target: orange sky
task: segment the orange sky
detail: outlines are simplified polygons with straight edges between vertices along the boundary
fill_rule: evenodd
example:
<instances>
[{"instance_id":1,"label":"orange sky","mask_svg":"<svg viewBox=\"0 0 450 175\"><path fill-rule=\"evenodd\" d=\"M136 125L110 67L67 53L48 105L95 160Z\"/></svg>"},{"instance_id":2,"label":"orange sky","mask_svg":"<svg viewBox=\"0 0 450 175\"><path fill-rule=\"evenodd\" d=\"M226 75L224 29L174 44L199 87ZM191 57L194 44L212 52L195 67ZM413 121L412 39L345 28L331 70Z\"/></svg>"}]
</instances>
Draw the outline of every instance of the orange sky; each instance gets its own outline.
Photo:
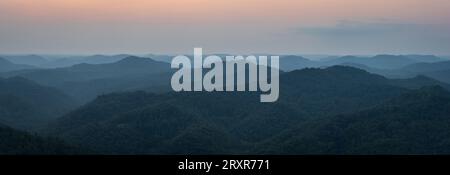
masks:
<instances>
[{"instance_id":1,"label":"orange sky","mask_svg":"<svg viewBox=\"0 0 450 175\"><path fill-rule=\"evenodd\" d=\"M141 44L146 43L136 38L159 40L170 40L169 36L184 39L195 40L189 45L186 40L178 43L186 43L177 47L185 47L199 44L213 47L213 49L231 47L228 38L233 35L235 39L249 40L259 38L259 43L266 43L258 52L270 47L267 42L274 40L266 35L282 35L276 41L293 44L309 52L321 51L317 49L302 47L309 43L316 43L325 42L323 37L315 39L305 35L297 39L308 40L303 43L288 40L294 36L282 33L296 28L326 26L331 27L337 25L342 21L354 21L366 23L381 22L406 24L433 25L450 26L450 0L444 0L0 0L0 37L8 39L18 47L22 45L34 45L25 38L38 39L48 37L52 43L65 44L63 40L76 43L77 38L71 38L64 35L77 34L98 39L108 38L104 40L112 43L116 40L133 42L133 40ZM154 50L166 52L171 50L166 46L174 46L172 41ZM129 37L110 37L125 32L132 32L136 34ZM0 40L0 45L15 50L21 50L12 44L2 44ZM95 33L100 31L107 32L108 29L115 29L116 33ZM277 46L276 51L283 51L284 46ZM182 35L179 28L186 28L186 32ZM286 48L285 51L293 52L295 48ZM128 26L129 30L116 26ZM47 31L54 31L55 37ZM216 39L210 42L207 37ZM31 26L36 31L29 31ZM338 47L330 49L337 51ZM200 34L205 36L191 36ZM179 51L185 49L172 49ZM244 50L255 50L250 48ZM239 30L235 27L239 25ZM47 50L53 45L49 45Z\"/></svg>"}]
</instances>

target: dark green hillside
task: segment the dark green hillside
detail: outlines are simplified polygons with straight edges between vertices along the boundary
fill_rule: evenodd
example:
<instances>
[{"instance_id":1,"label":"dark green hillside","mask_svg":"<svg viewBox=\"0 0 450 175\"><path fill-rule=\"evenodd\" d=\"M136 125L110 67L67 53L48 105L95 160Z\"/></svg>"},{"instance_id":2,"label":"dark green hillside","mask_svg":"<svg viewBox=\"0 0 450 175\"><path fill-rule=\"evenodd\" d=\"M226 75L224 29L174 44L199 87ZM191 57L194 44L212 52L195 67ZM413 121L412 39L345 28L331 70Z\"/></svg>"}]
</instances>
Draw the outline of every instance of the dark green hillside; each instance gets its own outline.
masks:
<instances>
[{"instance_id":1,"label":"dark green hillside","mask_svg":"<svg viewBox=\"0 0 450 175\"><path fill-rule=\"evenodd\" d=\"M83 144L97 150L102 150L106 153L135 154L181 154L185 153L200 154L241 153L250 153L254 151L254 146L290 129L314 119L326 118L331 115L352 113L380 104L409 90L393 86L388 79L361 70L348 67L337 66L325 69L307 69L281 74L281 92L279 102L268 104L259 102L259 93L232 93L228 92L220 93L193 92L158 94L152 94L144 92L115 93L101 96L92 102L62 117L48 129L48 134L66 139L72 143Z\"/></svg>"},{"instance_id":2,"label":"dark green hillside","mask_svg":"<svg viewBox=\"0 0 450 175\"><path fill-rule=\"evenodd\" d=\"M58 139L50 138L45 138L34 135L21 131L16 130L5 126L0 124L0 155L52 155L59 154L57 155L66 154L79 154L83 153L85 154L90 153L85 150L78 148L79 147L70 146L64 142Z\"/></svg>"},{"instance_id":3,"label":"dark green hillside","mask_svg":"<svg viewBox=\"0 0 450 175\"><path fill-rule=\"evenodd\" d=\"M299 126L295 129L290 130L273 139L266 142L267 146L262 146L265 153L302 154L450 154L450 93L438 86L424 88L410 92L367 110L347 115L338 115L331 118L309 122Z\"/></svg>"}]
</instances>

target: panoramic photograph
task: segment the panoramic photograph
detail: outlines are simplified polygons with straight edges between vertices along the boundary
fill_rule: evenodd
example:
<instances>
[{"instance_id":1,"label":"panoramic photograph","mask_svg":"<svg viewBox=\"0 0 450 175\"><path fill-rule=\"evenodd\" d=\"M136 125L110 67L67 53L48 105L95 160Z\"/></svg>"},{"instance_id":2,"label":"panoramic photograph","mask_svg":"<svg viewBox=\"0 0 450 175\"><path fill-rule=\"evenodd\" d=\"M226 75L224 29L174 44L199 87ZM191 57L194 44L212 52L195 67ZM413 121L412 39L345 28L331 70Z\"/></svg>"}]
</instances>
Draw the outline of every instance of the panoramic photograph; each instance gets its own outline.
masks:
<instances>
[{"instance_id":1,"label":"panoramic photograph","mask_svg":"<svg viewBox=\"0 0 450 175\"><path fill-rule=\"evenodd\" d=\"M0 156L54 155L71 157L82 156L124 156L128 155L167 156L175 156L172 168L187 173L193 170L208 172L231 169L270 170L276 163L270 156L289 157L312 155L346 156L355 155L449 155L450 149L450 1L444 0L191 0L0 0ZM238 156L226 159L240 159L235 161L222 160L221 156ZM202 160L199 155L220 161ZM261 156L256 160L244 156Z\"/></svg>"}]
</instances>

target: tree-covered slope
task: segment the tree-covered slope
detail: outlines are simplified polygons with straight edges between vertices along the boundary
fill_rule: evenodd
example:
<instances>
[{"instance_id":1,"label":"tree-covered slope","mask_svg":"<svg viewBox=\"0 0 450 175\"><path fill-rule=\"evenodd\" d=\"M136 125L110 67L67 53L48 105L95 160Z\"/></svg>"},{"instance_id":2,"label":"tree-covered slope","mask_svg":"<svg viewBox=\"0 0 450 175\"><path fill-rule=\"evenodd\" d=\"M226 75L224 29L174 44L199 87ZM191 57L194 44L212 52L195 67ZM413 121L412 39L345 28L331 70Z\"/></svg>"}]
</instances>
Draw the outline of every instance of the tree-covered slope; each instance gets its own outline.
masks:
<instances>
[{"instance_id":1,"label":"tree-covered slope","mask_svg":"<svg viewBox=\"0 0 450 175\"><path fill-rule=\"evenodd\" d=\"M446 154L450 153L450 93L439 86L434 86L415 90L405 94L369 109L346 115L339 115L325 119L312 121L303 124L292 130L286 131L273 139L267 141L265 146L261 145L259 148L265 153L288 154Z\"/></svg>"},{"instance_id":2,"label":"tree-covered slope","mask_svg":"<svg viewBox=\"0 0 450 175\"><path fill-rule=\"evenodd\" d=\"M247 153L253 151L253 146L289 129L313 119L323 118L332 115L350 113L373 106L408 91L404 88L392 86L388 80L383 77L352 68L339 66L325 69L308 69L281 74L281 92L279 100L275 103L259 103L259 93L241 93L224 92L220 93L192 92L157 94L142 92L116 93L101 96L92 102L62 117L48 129L49 134L55 136L66 139L71 143L82 144L98 150L103 150L107 153L125 153L172 154L189 153L202 154L225 153Z\"/></svg>"},{"instance_id":3,"label":"tree-covered slope","mask_svg":"<svg viewBox=\"0 0 450 175\"><path fill-rule=\"evenodd\" d=\"M80 153L88 154L87 150L79 148L80 147L71 146L64 142L58 139L52 138L45 138L41 137L21 131L16 130L0 124L0 155L52 155L59 154L57 155L66 154L82 154Z\"/></svg>"}]
</instances>

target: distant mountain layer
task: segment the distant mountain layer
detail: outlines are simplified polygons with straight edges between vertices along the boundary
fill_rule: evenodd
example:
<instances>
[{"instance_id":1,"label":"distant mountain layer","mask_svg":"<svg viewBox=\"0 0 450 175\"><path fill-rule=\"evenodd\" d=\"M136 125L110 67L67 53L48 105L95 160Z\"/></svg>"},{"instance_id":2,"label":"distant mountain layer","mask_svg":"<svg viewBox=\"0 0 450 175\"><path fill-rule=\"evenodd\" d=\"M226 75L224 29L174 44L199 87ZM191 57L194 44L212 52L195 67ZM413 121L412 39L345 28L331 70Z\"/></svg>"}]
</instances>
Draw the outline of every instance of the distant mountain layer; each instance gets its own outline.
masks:
<instances>
[{"instance_id":1,"label":"distant mountain layer","mask_svg":"<svg viewBox=\"0 0 450 175\"><path fill-rule=\"evenodd\" d=\"M130 57L130 55L122 54L118 55L110 55L112 56L102 55L82 56L78 56L55 59L50 61L40 66L42 67L51 68L56 68L73 66L73 65L85 63L88 64L104 64L116 62L121 60L127 57Z\"/></svg>"},{"instance_id":2,"label":"distant mountain layer","mask_svg":"<svg viewBox=\"0 0 450 175\"><path fill-rule=\"evenodd\" d=\"M446 70L438 71L436 71L425 73L423 74L426 75L435 79L443 82L450 83L450 69Z\"/></svg>"},{"instance_id":3,"label":"distant mountain layer","mask_svg":"<svg viewBox=\"0 0 450 175\"><path fill-rule=\"evenodd\" d=\"M442 61L444 62L426 63L418 63L406 66L402 68L403 71L414 72L418 73L429 72L439 71L450 70L450 61Z\"/></svg>"},{"instance_id":4,"label":"distant mountain layer","mask_svg":"<svg viewBox=\"0 0 450 175\"><path fill-rule=\"evenodd\" d=\"M4 79L0 78L0 122L16 128L27 129L37 129L46 125L47 122L58 117L66 112L74 108L78 105L73 99L56 89L55 88L45 87L26 79L18 77Z\"/></svg>"},{"instance_id":5,"label":"distant mountain layer","mask_svg":"<svg viewBox=\"0 0 450 175\"><path fill-rule=\"evenodd\" d=\"M434 57L427 60L425 56L424 56L423 60L421 56L413 56L413 58L409 56L397 55L378 55L376 56L372 57L368 57L346 56L340 57L333 59L331 59L318 63L322 66L328 66L346 64L355 64L380 69L396 69L401 68L405 66L420 62L432 62L434 59L435 61Z\"/></svg>"},{"instance_id":6,"label":"distant mountain layer","mask_svg":"<svg viewBox=\"0 0 450 175\"><path fill-rule=\"evenodd\" d=\"M388 76L405 76L405 73L403 69L406 66L413 66L416 64L437 64L440 62L448 61L447 59L438 57L433 55L377 55L373 57L351 56L345 56L339 57L335 56L317 60L311 60L301 56L295 55L281 55L280 58L280 69L284 71L289 71L302 69L307 68L313 68L326 67L338 65L351 65L360 68L364 67L364 70L372 69L372 71L376 71L384 73L387 72L392 73ZM173 56L161 55L150 55L150 57L158 60L166 62L170 62Z\"/></svg>"},{"instance_id":7,"label":"distant mountain layer","mask_svg":"<svg viewBox=\"0 0 450 175\"><path fill-rule=\"evenodd\" d=\"M416 61L417 62L423 62L427 63L440 62L448 60L445 58L438 57L434 55L406 55L407 57Z\"/></svg>"},{"instance_id":8,"label":"distant mountain layer","mask_svg":"<svg viewBox=\"0 0 450 175\"><path fill-rule=\"evenodd\" d=\"M282 70L287 71L309 67L320 67L338 65L346 63L351 63L364 65L375 68L384 69L395 69L415 63L431 63L444 61L448 61L448 59L443 58L432 55L378 55L373 57L351 56L345 56L341 57L337 56L329 56L325 58L311 60L298 55L280 55L280 66ZM73 66L73 65L85 63L90 64L100 64L113 63L132 55L120 54L118 55L102 55L80 56L50 56L28 55L0 55L0 56L13 63L18 64L30 65L35 67L46 68L56 68ZM169 63L170 63L174 55L159 55L149 54L148 56L154 60ZM228 56L225 54L219 54L220 57ZM205 58L208 55L204 55Z\"/></svg>"},{"instance_id":9,"label":"distant mountain layer","mask_svg":"<svg viewBox=\"0 0 450 175\"><path fill-rule=\"evenodd\" d=\"M444 62L426 63L418 63L406 66L400 69L396 70L394 70L397 75L412 76L422 75L430 77L443 82L450 83L450 61L442 61ZM385 71L385 73L388 72L394 72L392 71ZM383 74L383 71L380 71L380 74Z\"/></svg>"},{"instance_id":10,"label":"distant mountain layer","mask_svg":"<svg viewBox=\"0 0 450 175\"><path fill-rule=\"evenodd\" d=\"M425 55L379 55L372 57L349 56L335 57L331 57L320 60L311 60L300 56L292 55L287 55L283 56L280 56L280 69L284 71L288 71L297 70L305 68L309 68L326 67L338 65L349 64L359 65L379 69L398 69L412 64L419 63L431 63L435 62L444 61L445 59L430 55L431 56Z\"/></svg>"},{"instance_id":11,"label":"distant mountain layer","mask_svg":"<svg viewBox=\"0 0 450 175\"><path fill-rule=\"evenodd\" d=\"M56 58L45 58L44 56L34 55L2 55L0 56L13 63L17 64L30 65L35 67L44 68L50 68L67 67L82 63L93 64L103 64L115 62L130 56L131 55L121 54L119 55L103 55L81 56L72 56L64 57L64 56Z\"/></svg>"},{"instance_id":12,"label":"distant mountain layer","mask_svg":"<svg viewBox=\"0 0 450 175\"><path fill-rule=\"evenodd\" d=\"M34 69L35 67L27 65L19 64L15 64L3 58L0 58L0 72L4 72L20 70L27 69Z\"/></svg>"},{"instance_id":13,"label":"distant mountain layer","mask_svg":"<svg viewBox=\"0 0 450 175\"><path fill-rule=\"evenodd\" d=\"M446 83L450 83L450 61L442 61L438 62L423 62L411 64L405 66L400 68L394 69L383 69L372 67L371 65L367 65L348 62L340 64L345 65L357 68L363 69L369 72L382 75L391 78L405 78L419 76L426 76Z\"/></svg>"},{"instance_id":14,"label":"distant mountain layer","mask_svg":"<svg viewBox=\"0 0 450 175\"><path fill-rule=\"evenodd\" d=\"M143 89L151 87L158 89L163 86L169 86L170 84L171 71L170 64L153 60L148 58L132 57L128 57L113 63L101 64L78 64L70 67L62 68L19 71L6 73L2 75L5 77L18 76L27 78L43 85L55 87L60 90L83 102L93 99L98 95L118 91L138 89Z\"/></svg>"},{"instance_id":15,"label":"distant mountain layer","mask_svg":"<svg viewBox=\"0 0 450 175\"><path fill-rule=\"evenodd\" d=\"M13 63L18 64L30 65L32 66L39 67L46 64L49 61L43 57L36 55L3 55L0 57L2 57Z\"/></svg>"},{"instance_id":16,"label":"distant mountain layer","mask_svg":"<svg viewBox=\"0 0 450 175\"><path fill-rule=\"evenodd\" d=\"M292 56L284 56L280 57L280 69L284 71L289 71L301 69L305 68L318 67L320 66L320 64L314 61L312 61L303 57L291 55Z\"/></svg>"},{"instance_id":17,"label":"distant mountain layer","mask_svg":"<svg viewBox=\"0 0 450 175\"><path fill-rule=\"evenodd\" d=\"M265 144L274 140L280 143L279 137L289 134L299 126L305 126L304 135L316 130L308 130L307 123L324 120L330 117L338 115L347 115L370 109L406 93L415 93L414 89L427 85L433 85L441 82L423 81L416 82L416 79L403 80L399 83L381 76L368 73L362 70L343 66L336 66L325 69L306 69L283 73L280 78L280 97L278 102L269 104L259 102L259 93L209 93L195 92L154 94L142 92L115 93L101 96L84 106L64 116L50 126L47 131L50 135L66 139L71 143L85 145L95 150L100 150L104 153L136 154L250 154L262 152L279 153L289 152L290 149L268 149ZM273 148L278 148L279 145L272 145Z\"/></svg>"}]
</instances>

